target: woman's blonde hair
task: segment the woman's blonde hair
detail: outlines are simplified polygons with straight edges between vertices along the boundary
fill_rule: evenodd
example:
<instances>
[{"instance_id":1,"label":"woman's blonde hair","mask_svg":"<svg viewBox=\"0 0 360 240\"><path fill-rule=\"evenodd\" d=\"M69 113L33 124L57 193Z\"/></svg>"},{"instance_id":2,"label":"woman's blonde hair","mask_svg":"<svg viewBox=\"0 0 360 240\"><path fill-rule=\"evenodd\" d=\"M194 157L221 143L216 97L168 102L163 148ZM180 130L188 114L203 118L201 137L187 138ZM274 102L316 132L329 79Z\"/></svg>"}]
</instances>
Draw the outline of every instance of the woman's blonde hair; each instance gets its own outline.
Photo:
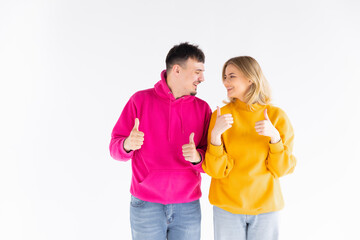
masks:
<instances>
[{"instance_id":1,"label":"woman's blonde hair","mask_svg":"<svg viewBox=\"0 0 360 240\"><path fill-rule=\"evenodd\" d=\"M243 73L246 78L252 82L252 83L244 98L245 102L251 110L251 105L257 103L261 105L266 105L270 103L271 99L271 93L269 85L258 63L254 58L247 56L241 56L239 57L235 57L230 59L224 64L222 72L222 78L224 81L225 71L226 67L230 64L234 65L237 68ZM231 102L233 102L236 100L234 98L230 98Z\"/></svg>"}]
</instances>

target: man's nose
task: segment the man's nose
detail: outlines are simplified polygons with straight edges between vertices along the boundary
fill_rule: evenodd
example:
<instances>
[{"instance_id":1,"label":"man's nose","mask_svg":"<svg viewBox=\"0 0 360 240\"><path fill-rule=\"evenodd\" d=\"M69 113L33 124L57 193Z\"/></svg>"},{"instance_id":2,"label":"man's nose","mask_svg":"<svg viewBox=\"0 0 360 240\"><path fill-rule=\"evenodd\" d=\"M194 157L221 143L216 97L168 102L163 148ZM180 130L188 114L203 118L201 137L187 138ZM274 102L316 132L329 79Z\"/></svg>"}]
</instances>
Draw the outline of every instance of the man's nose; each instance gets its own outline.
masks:
<instances>
[{"instance_id":1,"label":"man's nose","mask_svg":"<svg viewBox=\"0 0 360 240\"><path fill-rule=\"evenodd\" d=\"M206 79L204 79L204 74L201 74L199 78L199 81L202 82Z\"/></svg>"}]
</instances>

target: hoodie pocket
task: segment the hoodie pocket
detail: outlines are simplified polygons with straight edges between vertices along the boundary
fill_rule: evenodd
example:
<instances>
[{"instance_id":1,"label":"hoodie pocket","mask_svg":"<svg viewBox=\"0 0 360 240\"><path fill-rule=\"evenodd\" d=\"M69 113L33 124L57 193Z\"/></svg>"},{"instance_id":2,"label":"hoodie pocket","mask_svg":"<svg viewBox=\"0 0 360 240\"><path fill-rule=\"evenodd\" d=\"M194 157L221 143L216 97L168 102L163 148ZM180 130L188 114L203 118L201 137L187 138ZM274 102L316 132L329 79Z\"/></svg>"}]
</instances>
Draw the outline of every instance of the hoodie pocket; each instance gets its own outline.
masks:
<instances>
[{"instance_id":1,"label":"hoodie pocket","mask_svg":"<svg viewBox=\"0 0 360 240\"><path fill-rule=\"evenodd\" d=\"M158 200L175 203L177 202L181 202L185 199L195 199L201 196L200 184L201 186L201 178L200 174L194 170L182 169L180 170L174 169L170 170L152 170L149 174L143 181L138 184L138 192L143 196L147 196L154 199L154 200Z\"/></svg>"},{"instance_id":2,"label":"hoodie pocket","mask_svg":"<svg viewBox=\"0 0 360 240\"><path fill-rule=\"evenodd\" d=\"M131 162L132 166L132 169L133 181L140 183L144 181L148 176L150 174L147 166L142 155L141 150L141 149L134 151L134 156Z\"/></svg>"}]
</instances>

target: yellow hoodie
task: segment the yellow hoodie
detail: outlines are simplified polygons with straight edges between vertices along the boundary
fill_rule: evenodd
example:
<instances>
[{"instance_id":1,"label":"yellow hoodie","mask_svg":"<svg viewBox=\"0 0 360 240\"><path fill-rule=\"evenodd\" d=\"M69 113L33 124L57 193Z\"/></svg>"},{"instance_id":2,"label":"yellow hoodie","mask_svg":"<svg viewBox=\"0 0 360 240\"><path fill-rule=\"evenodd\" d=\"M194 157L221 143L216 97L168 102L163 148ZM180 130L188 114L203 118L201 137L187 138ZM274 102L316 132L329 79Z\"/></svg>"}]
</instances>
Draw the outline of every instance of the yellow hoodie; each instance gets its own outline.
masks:
<instances>
[{"instance_id":1,"label":"yellow hoodie","mask_svg":"<svg viewBox=\"0 0 360 240\"><path fill-rule=\"evenodd\" d=\"M286 114L280 108L269 105L264 106L257 104L251 106L255 109L251 112L245 103L237 100L228 104L221 109L221 114L232 114L234 121L233 126L222 134L222 146L215 146L211 144L211 132L214 126L217 115L217 110L213 113L210 121L208 139L208 146L203 164L203 170L212 177L209 194L210 203L216 206L232 213L253 215L280 210L284 205L283 199L280 187L279 178L280 177L293 172L296 164L296 158L292 155L292 151L294 135L292 126ZM264 111L266 107L270 121L279 132L281 138L280 142L273 144L270 143L270 137L259 135L255 129L255 123L264 119Z\"/></svg>"}]
</instances>

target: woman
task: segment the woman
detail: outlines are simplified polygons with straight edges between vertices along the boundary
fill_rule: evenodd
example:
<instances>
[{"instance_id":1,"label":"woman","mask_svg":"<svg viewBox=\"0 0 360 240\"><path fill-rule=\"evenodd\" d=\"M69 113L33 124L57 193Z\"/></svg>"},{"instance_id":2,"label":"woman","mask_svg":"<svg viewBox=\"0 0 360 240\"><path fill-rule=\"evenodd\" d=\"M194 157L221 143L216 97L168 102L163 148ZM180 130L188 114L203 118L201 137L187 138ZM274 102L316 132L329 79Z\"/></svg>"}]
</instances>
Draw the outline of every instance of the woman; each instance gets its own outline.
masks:
<instances>
[{"instance_id":1,"label":"woman","mask_svg":"<svg viewBox=\"0 0 360 240\"><path fill-rule=\"evenodd\" d=\"M231 58L223 66L223 84L227 90L227 94L231 102L213 113L210 122L208 138L208 147L203 164L204 171L212 177L209 195L210 202L213 206L214 220L214 234L216 240L240 240L244 239L253 240L271 240L278 239L278 211L283 208L284 204L279 181L280 177L293 172L296 160L292 153L294 134L290 121L284 112L280 108L270 105L270 89L259 65L255 59L247 56Z\"/></svg>"}]
</instances>

